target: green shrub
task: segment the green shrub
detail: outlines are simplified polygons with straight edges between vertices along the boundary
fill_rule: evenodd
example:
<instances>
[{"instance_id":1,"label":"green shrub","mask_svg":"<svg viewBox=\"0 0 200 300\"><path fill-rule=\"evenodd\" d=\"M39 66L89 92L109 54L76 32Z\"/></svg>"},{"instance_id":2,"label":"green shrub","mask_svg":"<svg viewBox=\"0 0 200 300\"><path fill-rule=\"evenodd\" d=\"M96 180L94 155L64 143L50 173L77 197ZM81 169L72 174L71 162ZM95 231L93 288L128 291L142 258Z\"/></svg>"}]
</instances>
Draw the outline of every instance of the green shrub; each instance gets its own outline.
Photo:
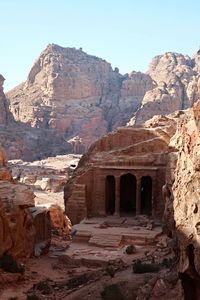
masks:
<instances>
[{"instance_id":1,"label":"green shrub","mask_svg":"<svg viewBox=\"0 0 200 300\"><path fill-rule=\"evenodd\" d=\"M138 260L134 263L133 264L133 272L136 273L145 273L158 272L160 269L160 264L156 263L143 263L139 260Z\"/></svg>"},{"instance_id":2,"label":"green shrub","mask_svg":"<svg viewBox=\"0 0 200 300\"><path fill-rule=\"evenodd\" d=\"M1 267L4 271L12 273L24 273L25 270L23 266L22 266L16 262L12 255L8 254L9 255L5 255L1 257L0 258L0 269Z\"/></svg>"},{"instance_id":3,"label":"green shrub","mask_svg":"<svg viewBox=\"0 0 200 300\"><path fill-rule=\"evenodd\" d=\"M136 253L136 247L133 245L128 245L126 248L125 252L128 254L132 254Z\"/></svg>"},{"instance_id":4,"label":"green shrub","mask_svg":"<svg viewBox=\"0 0 200 300\"><path fill-rule=\"evenodd\" d=\"M18 300L18 297L11 297L9 298L7 299L9 300Z\"/></svg>"}]
</instances>

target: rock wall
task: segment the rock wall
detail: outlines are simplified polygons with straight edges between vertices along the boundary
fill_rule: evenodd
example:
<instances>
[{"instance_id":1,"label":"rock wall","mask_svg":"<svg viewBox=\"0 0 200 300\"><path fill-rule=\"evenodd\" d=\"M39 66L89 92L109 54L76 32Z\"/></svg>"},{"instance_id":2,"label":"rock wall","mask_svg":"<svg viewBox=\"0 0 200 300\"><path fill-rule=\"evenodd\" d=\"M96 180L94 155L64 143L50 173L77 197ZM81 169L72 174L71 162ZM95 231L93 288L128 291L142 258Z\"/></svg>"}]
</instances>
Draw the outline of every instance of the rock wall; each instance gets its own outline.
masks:
<instances>
[{"instance_id":1,"label":"rock wall","mask_svg":"<svg viewBox=\"0 0 200 300\"><path fill-rule=\"evenodd\" d=\"M200 226L199 218L200 198L200 145L200 137L199 133L200 127L200 102L197 102L193 109L185 110L180 117L176 133L171 140L170 144L177 151L169 155L169 162L167 170L167 179L164 191L166 202L164 218L164 227L167 233L174 239L175 245L175 251L179 259L178 268L179 276L182 281L182 285L185 292L185 299L199 299L200 295L199 283L200 281L200 262L199 260L200 246L199 230Z\"/></svg>"},{"instance_id":2,"label":"rock wall","mask_svg":"<svg viewBox=\"0 0 200 300\"><path fill-rule=\"evenodd\" d=\"M41 227L35 219L31 211L33 207L36 211L34 200L34 194L31 188L16 182L11 176L7 166L7 157L2 147L0 150L0 256L6 253L9 253L16 257L28 257L34 254L35 248L37 245L37 241L42 239L45 249L50 238L50 232L48 231L47 216L42 214L41 218L46 225Z\"/></svg>"}]
</instances>

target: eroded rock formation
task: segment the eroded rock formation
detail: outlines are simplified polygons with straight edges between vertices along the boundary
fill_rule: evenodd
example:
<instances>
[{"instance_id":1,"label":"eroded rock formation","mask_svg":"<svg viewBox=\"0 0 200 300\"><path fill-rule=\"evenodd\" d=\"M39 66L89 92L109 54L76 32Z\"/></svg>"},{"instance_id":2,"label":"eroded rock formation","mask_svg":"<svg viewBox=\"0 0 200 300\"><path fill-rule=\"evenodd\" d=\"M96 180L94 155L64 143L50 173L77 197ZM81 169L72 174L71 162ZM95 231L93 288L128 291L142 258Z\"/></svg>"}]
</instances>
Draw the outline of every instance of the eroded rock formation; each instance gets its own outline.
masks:
<instances>
[{"instance_id":1,"label":"eroded rock formation","mask_svg":"<svg viewBox=\"0 0 200 300\"><path fill-rule=\"evenodd\" d=\"M33 254L34 248L34 239L36 234L31 214L28 208L34 206L34 194L30 188L20 184L16 184L13 180L10 174L6 165L6 155L2 148L1 150L1 155L0 174L1 178L0 183L0 256L6 253L11 253L15 256L29 256Z\"/></svg>"},{"instance_id":2,"label":"eroded rock formation","mask_svg":"<svg viewBox=\"0 0 200 300\"><path fill-rule=\"evenodd\" d=\"M199 55L197 54L194 58L176 53L169 52L163 55L157 56L151 61L147 74L155 81L157 85L154 89L147 91L142 101L142 105L141 106L130 121L129 125L135 124L138 125L151 118L155 115L167 114L190 107L197 101L198 97L199 66Z\"/></svg>"},{"instance_id":3,"label":"eroded rock formation","mask_svg":"<svg viewBox=\"0 0 200 300\"><path fill-rule=\"evenodd\" d=\"M27 124L14 120L12 114L9 110L8 102L4 94L3 89L3 83L5 79L0 74L0 142L3 146L10 160L11 159L23 159L26 161L31 161L58 154L62 154L67 152L71 150L71 146L61 137L51 132L47 131L40 131L36 128L32 128L29 124Z\"/></svg>"},{"instance_id":4,"label":"eroded rock formation","mask_svg":"<svg viewBox=\"0 0 200 300\"><path fill-rule=\"evenodd\" d=\"M16 120L34 127L39 135L49 135L50 141L52 132L58 140L60 147L66 151L82 153L89 147L91 143L118 126L141 124L155 115L166 114L192 106L197 99L197 86L199 75L199 54L194 58L171 52L155 57L150 65L147 75L136 71L122 76L116 68L113 72L110 64L99 58L87 54L80 49L70 48L64 48L51 43L41 54L30 71L27 81L10 91L7 95L10 101L11 110Z\"/></svg>"}]
</instances>

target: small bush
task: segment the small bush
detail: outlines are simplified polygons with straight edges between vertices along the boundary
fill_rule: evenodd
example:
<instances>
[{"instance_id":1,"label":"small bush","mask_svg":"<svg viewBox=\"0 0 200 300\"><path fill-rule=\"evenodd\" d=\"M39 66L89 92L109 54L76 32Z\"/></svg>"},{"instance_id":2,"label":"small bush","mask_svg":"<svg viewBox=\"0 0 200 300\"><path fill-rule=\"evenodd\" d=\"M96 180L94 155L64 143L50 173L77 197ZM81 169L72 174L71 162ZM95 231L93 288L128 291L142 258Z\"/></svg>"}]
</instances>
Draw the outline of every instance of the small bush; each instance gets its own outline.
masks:
<instances>
[{"instance_id":1,"label":"small bush","mask_svg":"<svg viewBox=\"0 0 200 300\"><path fill-rule=\"evenodd\" d=\"M156 263L152 263L146 264L148 263L143 263L139 260L138 260L133 264L132 268L133 266L133 272L136 273L145 273L158 272L160 268L160 264Z\"/></svg>"},{"instance_id":2,"label":"small bush","mask_svg":"<svg viewBox=\"0 0 200 300\"><path fill-rule=\"evenodd\" d=\"M46 295L51 294L51 289L49 285L48 281L44 280L46 281L41 281L34 285L34 288L41 291L43 295Z\"/></svg>"},{"instance_id":3,"label":"small bush","mask_svg":"<svg viewBox=\"0 0 200 300\"><path fill-rule=\"evenodd\" d=\"M126 248L125 252L128 254L132 254L136 253L136 247L133 245L128 245Z\"/></svg>"},{"instance_id":4,"label":"small bush","mask_svg":"<svg viewBox=\"0 0 200 300\"><path fill-rule=\"evenodd\" d=\"M171 267L174 262L174 258L164 258L162 262L162 266L167 268Z\"/></svg>"},{"instance_id":5,"label":"small bush","mask_svg":"<svg viewBox=\"0 0 200 300\"><path fill-rule=\"evenodd\" d=\"M107 266L106 271L109 276L110 274L111 279L112 278L115 276L115 270L113 266Z\"/></svg>"},{"instance_id":6,"label":"small bush","mask_svg":"<svg viewBox=\"0 0 200 300\"><path fill-rule=\"evenodd\" d=\"M7 254L9 255L5 255L0 258L0 269L1 267L4 271L12 273L24 273L25 270L24 267L18 264L17 263L13 257L14 256Z\"/></svg>"},{"instance_id":7,"label":"small bush","mask_svg":"<svg viewBox=\"0 0 200 300\"><path fill-rule=\"evenodd\" d=\"M26 300L39 300L39 297L35 295L29 295L31 296L27 296Z\"/></svg>"},{"instance_id":8,"label":"small bush","mask_svg":"<svg viewBox=\"0 0 200 300\"><path fill-rule=\"evenodd\" d=\"M7 300L18 300L18 297L11 297Z\"/></svg>"}]
</instances>

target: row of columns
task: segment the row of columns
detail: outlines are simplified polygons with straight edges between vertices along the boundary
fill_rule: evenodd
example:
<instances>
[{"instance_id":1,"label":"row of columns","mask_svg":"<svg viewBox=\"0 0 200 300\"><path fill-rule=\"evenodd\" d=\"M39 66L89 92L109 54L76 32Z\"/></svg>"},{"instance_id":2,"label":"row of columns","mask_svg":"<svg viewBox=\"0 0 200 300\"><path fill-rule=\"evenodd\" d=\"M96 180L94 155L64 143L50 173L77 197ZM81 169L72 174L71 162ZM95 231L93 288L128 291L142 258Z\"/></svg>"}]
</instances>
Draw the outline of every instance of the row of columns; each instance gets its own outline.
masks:
<instances>
[{"instance_id":1,"label":"row of columns","mask_svg":"<svg viewBox=\"0 0 200 300\"><path fill-rule=\"evenodd\" d=\"M120 186L121 176L115 176L115 211L114 216L120 216ZM142 214L141 213L141 181L142 177L138 176L136 176L136 215ZM152 196L153 198L153 193Z\"/></svg>"}]
</instances>

